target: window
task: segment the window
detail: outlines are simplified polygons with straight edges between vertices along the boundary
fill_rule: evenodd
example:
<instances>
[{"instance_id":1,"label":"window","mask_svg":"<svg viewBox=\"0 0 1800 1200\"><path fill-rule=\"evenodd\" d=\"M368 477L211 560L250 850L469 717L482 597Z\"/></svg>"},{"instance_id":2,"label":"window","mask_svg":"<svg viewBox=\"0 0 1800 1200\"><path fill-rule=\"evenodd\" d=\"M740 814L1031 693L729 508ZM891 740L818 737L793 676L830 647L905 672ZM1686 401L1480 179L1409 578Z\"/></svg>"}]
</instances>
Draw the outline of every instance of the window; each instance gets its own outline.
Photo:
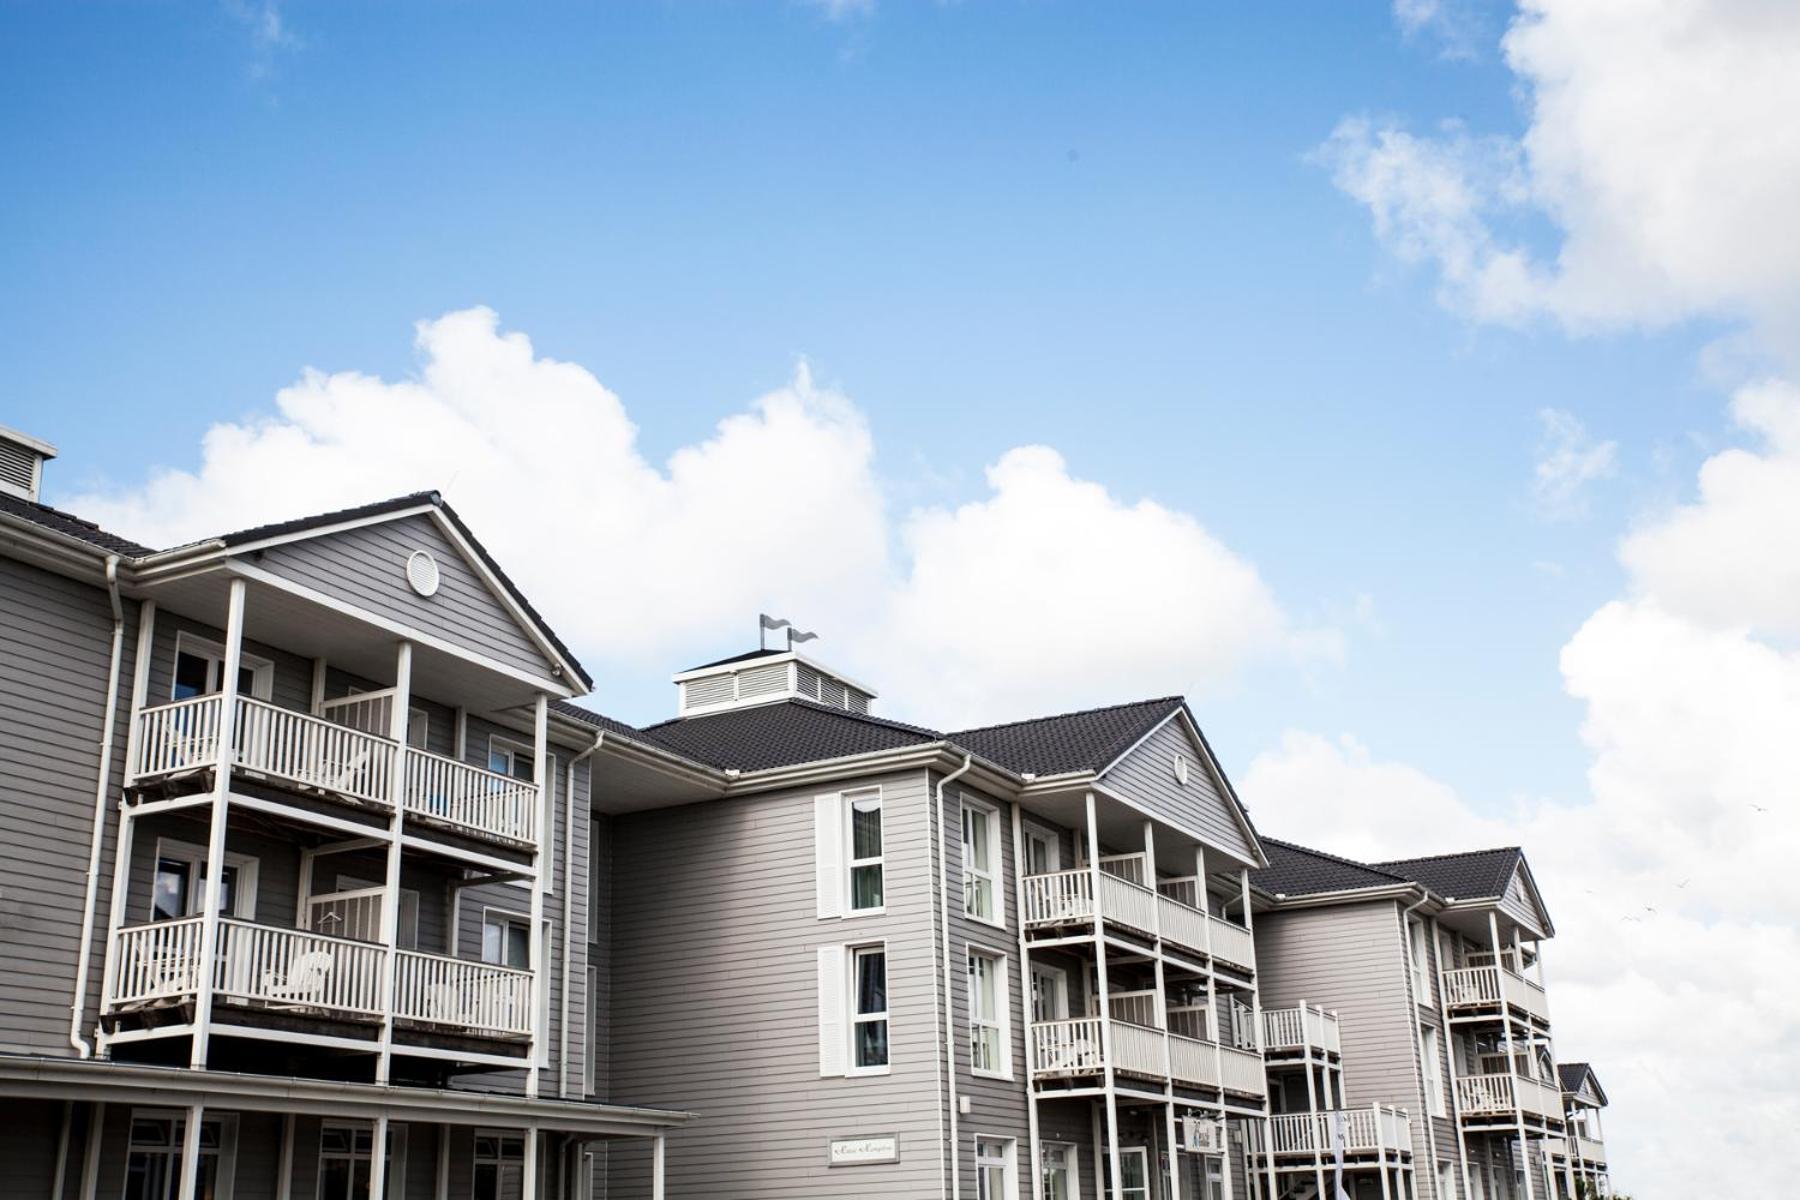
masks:
<instances>
[{"instance_id":1,"label":"window","mask_svg":"<svg viewBox=\"0 0 1800 1200\"><path fill-rule=\"evenodd\" d=\"M177 1200L181 1189L181 1162L185 1128L185 1113L153 1110L135 1110L131 1120L123 1200ZM196 1197L200 1200L228 1200L232 1191L236 1138L235 1117L203 1119L200 1129L201 1162Z\"/></svg>"},{"instance_id":2,"label":"window","mask_svg":"<svg viewBox=\"0 0 1800 1200\"><path fill-rule=\"evenodd\" d=\"M1438 1196L1450 1200L1457 1196L1455 1168L1452 1162L1438 1161L1437 1166Z\"/></svg>"},{"instance_id":3,"label":"window","mask_svg":"<svg viewBox=\"0 0 1800 1200\"><path fill-rule=\"evenodd\" d=\"M399 949L416 950L418 946L419 893L415 889L401 888L399 894L398 925L396 945ZM343 875L338 876L339 891L367 890L384 888L385 884ZM360 936L358 932L337 929L329 931L350 936ZM378 926L376 935L365 940L380 940Z\"/></svg>"},{"instance_id":4,"label":"window","mask_svg":"<svg viewBox=\"0 0 1800 1200\"><path fill-rule=\"evenodd\" d=\"M531 969L529 919L524 917L490 910L484 913L482 947L482 961L489 964L505 966L525 970Z\"/></svg>"},{"instance_id":5,"label":"window","mask_svg":"<svg viewBox=\"0 0 1800 1200\"><path fill-rule=\"evenodd\" d=\"M1416 919L1409 919L1409 956L1412 974L1414 1001L1424 1006L1431 1002L1432 993L1428 981L1428 945L1424 923Z\"/></svg>"},{"instance_id":6,"label":"window","mask_svg":"<svg viewBox=\"0 0 1800 1200\"><path fill-rule=\"evenodd\" d=\"M1043 1200L1079 1200L1079 1170L1076 1146L1058 1143L1041 1143L1040 1148L1040 1171Z\"/></svg>"},{"instance_id":7,"label":"window","mask_svg":"<svg viewBox=\"0 0 1800 1200\"><path fill-rule=\"evenodd\" d=\"M536 782L534 752L531 747L496 736L490 736L489 744L488 767L491 771L525 781Z\"/></svg>"},{"instance_id":8,"label":"window","mask_svg":"<svg viewBox=\"0 0 1800 1200\"><path fill-rule=\"evenodd\" d=\"M977 1200L1013 1200L1016 1196L1013 1174L1014 1142L1010 1139L976 1137L975 1142L977 1189Z\"/></svg>"},{"instance_id":9,"label":"window","mask_svg":"<svg viewBox=\"0 0 1800 1200\"><path fill-rule=\"evenodd\" d=\"M997 884L998 868L999 819L997 810L974 802L965 796L962 804L965 911L969 917L993 924L1002 924Z\"/></svg>"},{"instance_id":10,"label":"window","mask_svg":"<svg viewBox=\"0 0 1800 1200\"><path fill-rule=\"evenodd\" d=\"M504 1131L478 1130L475 1135L474 1146L471 1200L516 1200L523 1195L524 1134Z\"/></svg>"},{"instance_id":11,"label":"window","mask_svg":"<svg viewBox=\"0 0 1800 1200\"><path fill-rule=\"evenodd\" d=\"M888 994L885 947L856 948L852 953L851 1072L885 1070L889 1064L888 1029Z\"/></svg>"},{"instance_id":12,"label":"window","mask_svg":"<svg viewBox=\"0 0 1800 1200\"><path fill-rule=\"evenodd\" d=\"M967 962L971 1068L975 1073L1005 1077L1010 1075L1009 1040L1007 1036L1007 1007L1006 962L1005 957L970 948Z\"/></svg>"},{"instance_id":13,"label":"window","mask_svg":"<svg viewBox=\"0 0 1800 1200\"><path fill-rule=\"evenodd\" d=\"M1052 833L1027 827L1025 833L1027 862L1026 867L1027 874L1038 875L1053 873L1061 869L1060 854L1060 839Z\"/></svg>"},{"instance_id":14,"label":"window","mask_svg":"<svg viewBox=\"0 0 1800 1200\"><path fill-rule=\"evenodd\" d=\"M373 1123L327 1121L321 1127L317 1200L365 1200L370 1191ZM393 1197L404 1196L405 1156L405 1127L390 1125L388 1132L385 1177L386 1194Z\"/></svg>"},{"instance_id":15,"label":"window","mask_svg":"<svg viewBox=\"0 0 1800 1200\"><path fill-rule=\"evenodd\" d=\"M849 907L852 912L881 910L884 906L883 821L882 802L879 790L846 794L845 801L849 840Z\"/></svg>"},{"instance_id":16,"label":"window","mask_svg":"<svg viewBox=\"0 0 1800 1200\"><path fill-rule=\"evenodd\" d=\"M1444 1089L1440 1060L1439 1032L1430 1026L1421 1026L1421 1051L1423 1062L1423 1079L1428 1113L1433 1116L1445 1116Z\"/></svg>"},{"instance_id":17,"label":"window","mask_svg":"<svg viewBox=\"0 0 1800 1200\"><path fill-rule=\"evenodd\" d=\"M1142 1147L1124 1147L1120 1149L1122 1186L1121 1200L1150 1200L1147 1150ZM1105 1196L1110 1200L1113 1196L1110 1162L1106 1162L1101 1172Z\"/></svg>"},{"instance_id":18,"label":"window","mask_svg":"<svg viewBox=\"0 0 1800 1200\"><path fill-rule=\"evenodd\" d=\"M423 750L429 746L429 713L425 710L409 706L405 742L411 748Z\"/></svg>"},{"instance_id":19,"label":"window","mask_svg":"<svg viewBox=\"0 0 1800 1200\"><path fill-rule=\"evenodd\" d=\"M202 907L201 884L205 876L205 847L167 839L159 839L156 848L156 864L152 883L151 920L171 920L200 914ZM227 852L221 880L220 910L222 915L251 919L254 915L258 860L254 857Z\"/></svg>"},{"instance_id":20,"label":"window","mask_svg":"<svg viewBox=\"0 0 1800 1200\"><path fill-rule=\"evenodd\" d=\"M1031 967L1032 999L1032 1020L1039 1022L1063 1020L1069 1018L1068 976L1064 970L1034 962Z\"/></svg>"},{"instance_id":21,"label":"window","mask_svg":"<svg viewBox=\"0 0 1800 1200\"><path fill-rule=\"evenodd\" d=\"M182 632L177 637L172 675L171 700L180 700L218 692L222 685L225 648L218 644ZM269 660L241 653L238 686L240 694L267 701L271 693L273 665Z\"/></svg>"}]
</instances>

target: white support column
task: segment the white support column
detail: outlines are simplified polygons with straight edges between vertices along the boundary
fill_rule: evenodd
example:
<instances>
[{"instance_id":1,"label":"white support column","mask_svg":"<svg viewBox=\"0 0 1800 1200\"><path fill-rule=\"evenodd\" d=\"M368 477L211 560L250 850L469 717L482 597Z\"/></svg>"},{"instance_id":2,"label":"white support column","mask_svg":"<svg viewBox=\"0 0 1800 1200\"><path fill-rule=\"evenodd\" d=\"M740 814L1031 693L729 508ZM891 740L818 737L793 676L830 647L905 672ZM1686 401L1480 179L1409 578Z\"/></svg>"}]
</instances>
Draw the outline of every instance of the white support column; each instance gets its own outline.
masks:
<instances>
[{"instance_id":1,"label":"white support column","mask_svg":"<svg viewBox=\"0 0 1800 1200\"><path fill-rule=\"evenodd\" d=\"M529 950L532 975L532 1029L531 1056L527 1074L526 1094L532 1098L538 1097L542 1058L548 1035L544 1020L551 983L546 957L542 926L544 909L544 871L549 849L550 825L547 814L547 803L549 795L548 696L541 693L536 697L534 716L534 772L538 793L538 811L537 832L534 841L530 913Z\"/></svg>"},{"instance_id":2,"label":"white support column","mask_svg":"<svg viewBox=\"0 0 1800 1200\"><path fill-rule=\"evenodd\" d=\"M371 1143L368 1200L384 1200L387 1177L387 1151L389 1119L384 1112L373 1119Z\"/></svg>"},{"instance_id":3,"label":"white support column","mask_svg":"<svg viewBox=\"0 0 1800 1200\"><path fill-rule=\"evenodd\" d=\"M89 1104L89 1117L79 1189L80 1200L96 1200L99 1171L100 1155L104 1139L107 1106L103 1101Z\"/></svg>"},{"instance_id":4,"label":"white support column","mask_svg":"<svg viewBox=\"0 0 1800 1200\"><path fill-rule=\"evenodd\" d=\"M1510 1093L1512 1097L1518 1146L1525 1186L1526 1200L1537 1200L1530 1162L1530 1146L1526 1133L1517 1077L1519 1068L1516 1058L1516 1047L1513 1035L1513 1018L1505 999L1505 987L1503 977L1501 983L1501 1016ZM1493 947L1497 971L1505 972L1502 957L1503 949L1495 913L1490 910L1488 917L1491 943Z\"/></svg>"},{"instance_id":5,"label":"white support column","mask_svg":"<svg viewBox=\"0 0 1800 1200\"><path fill-rule=\"evenodd\" d=\"M203 1104L192 1104L186 1110L182 1141L182 1155L179 1168L180 1174L178 1200L198 1200L199 1193L198 1182L201 1167L200 1134L205 1110Z\"/></svg>"},{"instance_id":6,"label":"white support column","mask_svg":"<svg viewBox=\"0 0 1800 1200\"><path fill-rule=\"evenodd\" d=\"M1307 1029L1306 1012L1306 1002L1303 998L1299 1004L1306 1075L1309 1113L1313 1114L1309 1135L1313 1151L1315 1181L1319 1198L1328 1196L1324 1180L1323 1155L1319 1135L1325 1124L1317 1117L1322 1111L1319 1105L1315 1078L1313 1057ZM1375 1129L1380 1130L1379 1118Z\"/></svg>"},{"instance_id":7,"label":"white support column","mask_svg":"<svg viewBox=\"0 0 1800 1200\"><path fill-rule=\"evenodd\" d=\"M652 1150L652 1200L665 1200L666 1194L665 1186L666 1164L666 1135L658 1135L653 1139Z\"/></svg>"},{"instance_id":8,"label":"white support column","mask_svg":"<svg viewBox=\"0 0 1800 1200\"><path fill-rule=\"evenodd\" d=\"M407 765L407 726L409 718L413 644L401 639L396 649L395 682L390 709L389 736L397 748L393 761L390 801L392 808L382 903L382 926L384 950L381 987L382 1022L375 1082L386 1085L391 1074L395 997L398 969L398 930Z\"/></svg>"},{"instance_id":9,"label":"white support column","mask_svg":"<svg viewBox=\"0 0 1800 1200\"><path fill-rule=\"evenodd\" d=\"M1181 1189L1179 1153L1181 1142L1177 1134L1177 1122L1174 1103L1172 1097L1164 1106L1166 1117L1166 1135L1168 1151L1170 1188L1167 1200L1181 1200Z\"/></svg>"},{"instance_id":10,"label":"white support column","mask_svg":"<svg viewBox=\"0 0 1800 1200\"><path fill-rule=\"evenodd\" d=\"M1024 882L1027 866L1020 805L1015 801L1011 806L1014 873L1015 909L1018 919L1018 937L1020 976L1016 992L1024 1034L1025 1059L1022 1071L1026 1090L1028 1126L1029 1174L1032 1200L1043 1200L1038 1103L1036 1090L1033 1083L1033 1067L1035 1063L1035 1036L1032 1007L1032 976L1025 922L1026 902Z\"/></svg>"},{"instance_id":11,"label":"white support column","mask_svg":"<svg viewBox=\"0 0 1800 1200\"><path fill-rule=\"evenodd\" d=\"M449 1200L451 1141L453 1127L447 1124L440 1124L437 1129L437 1148L435 1182L435 1200Z\"/></svg>"},{"instance_id":12,"label":"white support column","mask_svg":"<svg viewBox=\"0 0 1800 1200\"><path fill-rule=\"evenodd\" d=\"M281 1139L278 1155L277 1174L274 1200L291 1200L294 1150L295 1123L296 1119L294 1112L283 1113Z\"/></svg>"},{"instance_id":13,"label":"white support column","mask_svg":"<svg viewBox=\"0 0 1800 1200\"><path fill-rule=\"evenodd\" d=\"M539 1131L534 1127L529 1127L524 1130L524 1151L522 1167L521 1200L538 1200L539 1152Z\"/></svg>"},{"instance_id":14,"label":"white support column","mask_svg":"<svg viewBox=\"0 0 1800 1200\"><path fill-rule=\"evenodd\" d=\"M226 635L219 693L219 747L210 817L208 854L204 869L201 934L195 983L196 995L190 1066L202 1070L207 1064L212 1018L214 973L210 966L218 960L222 879L229 812L229 788L234 755L238 683L241 666L246 584L242 578L233 578L229 584Z\"/></svg>"},{"instance_id":15,"label":"white support column","mask_svg":"<svg viewBox=\"0 0 1800 1200\"><path fill-rule=\"evenodd\" d=\"M1085 798L1086 835L1089 859L1090 885L1093 899L1097 989L1104 1064L1103 1082L1111 1193L1115 1197L1123 1196L1123 1170L1119 1133L1109 983L1102 897L1100 854L1097 826L1097 807L1093 792L1087 792Z\"/></svg>"}]
</instances>

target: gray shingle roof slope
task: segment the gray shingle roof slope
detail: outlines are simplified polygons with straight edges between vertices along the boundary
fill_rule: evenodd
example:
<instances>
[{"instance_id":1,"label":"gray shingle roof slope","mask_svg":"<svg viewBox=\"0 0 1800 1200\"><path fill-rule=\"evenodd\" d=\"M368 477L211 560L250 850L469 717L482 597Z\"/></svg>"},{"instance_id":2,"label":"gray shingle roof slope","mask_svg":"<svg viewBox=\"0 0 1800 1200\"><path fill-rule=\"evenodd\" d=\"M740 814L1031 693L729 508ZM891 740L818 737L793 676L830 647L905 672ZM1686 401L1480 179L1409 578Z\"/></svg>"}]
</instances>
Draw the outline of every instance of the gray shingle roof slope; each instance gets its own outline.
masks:
<instances>
[{"instance_id":1,"label":"gray shingle roof slope","mask_svg":"<svg viewBox=\"0 0 1800 1200\"><path fill-rule=\"evenodd\" d=\"M954 732L946 735L950 741L1015 772L1047 776L1102 769L1114 761L1154 727L1185 704L1181 697L1166 697Z\"/></svg>"},{"instance_id":2,"label":"gray shingle roof slope","mask_svg":"<svg viewBox=\"0 0 1800 1200\"><path fill-rule=\"evenodd\" d=\"M135 558L150 554L152 549L101 529L97 525L51 507L0 492L0 511L6 512L49 530L79 539L106 553Z\"/></svg>"},{"instance_id":3,"label":"gray shingle roof slope","mask_svg":"<svg viewBox=\"0 0 1800 1200\"><path fill-rule=\"evenodd\" d=\"M651 741L642 731L624 722L579 705L564 701L555 701L551 706L554 711L596 729L629 737L635 740L646 742Z\"/></svg>"},{"instance_id":4,"label":"gray shingle roof slope","mask_svg":"<svg viewBox=\"0 0 1800 1200\"><path fill-rule=\"evenodd\" d=\"M1291 896L1304 896L1376 887L1389 887L1410 882L1405 877L1344 858L1263 835L1261 842L1270 865L1251 874L1251 883L1269 893Z\"/></svg>"},{"instance_id":5,"label":"gray shingle roof slope","mask_svg":"<svg viewBox=\"0 0 1800 1200\"><path fill-rule=\"evenodd\" d=\"M640 735L652 743L711 766L744 771L756 771L939 742L943 736L927 729L829 707L806 700L786 701L668 721L645 727Z\"/></svg>"},{"instance_id":6,"label":"gray shingle roof slope","mask_svg":"<svg viewBox=\"0 0 1800 1200\"><path fill-rule=\"evenodd\" d=\"M1420 883L1446 899L1469 900L1503 896L1523 855L1517 846L1373 863L1373 867Z\"/></svg>"}]
</instances>

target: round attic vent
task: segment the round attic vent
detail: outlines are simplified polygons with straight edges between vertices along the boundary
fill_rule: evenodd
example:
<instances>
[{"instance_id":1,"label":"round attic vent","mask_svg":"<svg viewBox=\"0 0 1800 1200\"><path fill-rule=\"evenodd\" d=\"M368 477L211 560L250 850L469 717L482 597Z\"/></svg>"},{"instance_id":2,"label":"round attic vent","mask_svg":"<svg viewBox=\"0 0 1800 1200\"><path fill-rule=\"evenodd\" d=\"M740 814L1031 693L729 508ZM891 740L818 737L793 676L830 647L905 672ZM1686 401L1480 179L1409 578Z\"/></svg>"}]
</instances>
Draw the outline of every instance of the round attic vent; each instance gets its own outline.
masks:
<instances>
[{"instance_id":1,"label":"round attic vent","mask_svg":"<svg viewBox=\"0 0 1800 1200\"><path fill-rule=\"evenodd\" d=\"M425 598L435 594L439 587L440 579L439 568L431 554L423 549L412 553L407 560L405 569L408 582L414 591Z\"/></svg>"},{"instance_id":2,"label":"round attic vent","mask_svg":"<svg viewBox=\"0 0 1800 1200\"><path fill-rule=\"evenodd\" d=\"M1189 780L1189 765L1186 758L1178 754L1174 756L1173 763L1174 775L1180 785L1186 786Z\"/></svg>"}]
</instances>

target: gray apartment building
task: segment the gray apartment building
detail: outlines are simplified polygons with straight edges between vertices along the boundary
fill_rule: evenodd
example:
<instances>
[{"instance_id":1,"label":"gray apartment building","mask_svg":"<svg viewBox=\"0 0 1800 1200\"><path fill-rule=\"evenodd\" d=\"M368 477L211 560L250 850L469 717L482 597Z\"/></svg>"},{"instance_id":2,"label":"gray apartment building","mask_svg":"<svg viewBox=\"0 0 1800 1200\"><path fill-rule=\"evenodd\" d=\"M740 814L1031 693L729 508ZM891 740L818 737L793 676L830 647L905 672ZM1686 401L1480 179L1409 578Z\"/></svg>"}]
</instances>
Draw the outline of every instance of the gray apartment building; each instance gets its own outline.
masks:
<instances>
[{"instance_id":1,"label":"gray apartment building","mask_svg":"<svg viewBox=\"0 0 1800 1200\"><path fill-rule=\"evenodd\" d=\"M672 720L636 728L576 703L594 686L582 667L451 508L433 492L153 550L37 502L48 445L0 433L0 1135L0 1195L64 1200L491 1200L698 1197L954 1197L978 1200L1306 1200L1329 1192L1342 1151L1350 1196L1570 1199L1606 1186L1597 1079L1552 1057L1537 946L1553 932L1518 852L1363 865L1259 836L1184 700L1174 696L953 732L879 718L875 689L791 648L759 649L675 674Z\"/></svg>"}]
</instances>

